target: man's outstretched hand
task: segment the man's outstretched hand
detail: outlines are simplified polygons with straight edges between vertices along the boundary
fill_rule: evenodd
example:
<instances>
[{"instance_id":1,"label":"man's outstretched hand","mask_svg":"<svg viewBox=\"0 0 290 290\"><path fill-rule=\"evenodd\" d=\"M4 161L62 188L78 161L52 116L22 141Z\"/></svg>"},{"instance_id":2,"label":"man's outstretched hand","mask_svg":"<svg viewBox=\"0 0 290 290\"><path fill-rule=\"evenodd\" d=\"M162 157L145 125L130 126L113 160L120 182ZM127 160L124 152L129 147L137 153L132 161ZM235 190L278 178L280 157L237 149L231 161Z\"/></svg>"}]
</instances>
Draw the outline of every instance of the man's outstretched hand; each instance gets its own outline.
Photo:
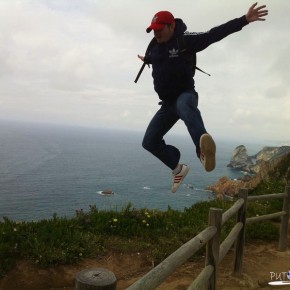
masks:
<instances>
[{"instance_id":1,"label":"man's outstretched hand","mask_svg":"<svg viewBox=\"0 0 290 290\"><path fill-rule=\"evenodd\" d=\"M268 10L264 9L267 6L265 5L260 6L256 8L255 7L257 6L257 2L250 7L246 15L246 19L250 24L250 22L259 21L265 21L265 18L262 18L268 15Z\"/></svg>"},{"instance_id":2,"label":"man's outstretched hand","mask_svg":"<svg viewBox=\"0 0 290 290\"><path fill-rule=\"evenodd\" d=\"M144 61L144 56L137 55L137 56L140 60Z\"/></svg>"}]
</instances>

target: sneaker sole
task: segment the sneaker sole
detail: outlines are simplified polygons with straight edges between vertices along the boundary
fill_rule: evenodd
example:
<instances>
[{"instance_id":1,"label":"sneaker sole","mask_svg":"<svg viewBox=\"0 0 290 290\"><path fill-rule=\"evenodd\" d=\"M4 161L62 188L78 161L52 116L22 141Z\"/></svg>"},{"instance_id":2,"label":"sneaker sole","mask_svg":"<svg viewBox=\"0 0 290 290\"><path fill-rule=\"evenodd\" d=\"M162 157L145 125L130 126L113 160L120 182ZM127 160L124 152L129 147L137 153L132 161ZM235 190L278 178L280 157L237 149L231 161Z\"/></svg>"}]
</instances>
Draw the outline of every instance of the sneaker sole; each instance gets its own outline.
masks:
<instances>
[{"instance_id":1,"label":"sneaker sole","mask_svg":"<svg viewBox=\"0 0 290 290\"><path fill-rule=\"evenodd\" d=\"M203 134L200 141L200 149L201 151L204 155L205 159L204 166L206 171L209 172L213 170L214 170L216 163L215 159L216 147L215 143L213 139L210 135L206 134Z\"/></svg>"},{"instance_id":2,"label":"sneaker sole","mask_svg":"<svg viewBox=\"0 0 290 290\"><path fill-rule=\"evenodd\" d=\"M182 178L181 178L179 183L178 184L176 188L172 188L172 193L175 193L177 191L185 177L186 177L190 169L191 168L187 166Z\"/></svg>"}]
</instances>

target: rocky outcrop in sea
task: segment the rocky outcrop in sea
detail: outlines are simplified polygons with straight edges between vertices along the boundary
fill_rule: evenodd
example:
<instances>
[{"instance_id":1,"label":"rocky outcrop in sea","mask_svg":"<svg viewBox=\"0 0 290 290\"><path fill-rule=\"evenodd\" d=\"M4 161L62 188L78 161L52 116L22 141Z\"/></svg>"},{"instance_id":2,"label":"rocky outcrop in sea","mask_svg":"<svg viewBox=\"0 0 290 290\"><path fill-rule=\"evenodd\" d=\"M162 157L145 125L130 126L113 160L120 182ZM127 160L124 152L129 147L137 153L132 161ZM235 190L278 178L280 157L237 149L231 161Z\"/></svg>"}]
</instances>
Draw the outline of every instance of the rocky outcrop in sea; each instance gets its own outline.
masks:
<instances>
[{"instance_id":1,"label":"rocky outcrop in sea","mask_svg":"<svg viewBox=\"0 0 290 290\"><path fill-rule=\"evenodd\" d=\"M260 151L256 154L252 156L248 156L246 147L242 145L236 147L233 151L232 156L230 162L227 166L240 171L244 171L244 176L238 180L234 180L226 176L219 179L216 183L206 188L214 192L217 196L219 198L231 197L237 195L240 188L254 188L263 180L269 178L269 173L272 172L283 158L290 154L290 146L270 147L265 147ZM290 164L288 165L288 171L290 171ZM287 176L290 176L290 172L289 172Z\"/></svg>"},{"instance_id":2,"label":"rocky outcrop in sea","mask_svg":"<svg viewBox=\"0 0 290 290\"><path fill-rule=\"evenodd\" d=\"M230 162L227 166L232 168L250 173L257 174L261 169L261 165L265 162L270 162L283 156L290 153L290 146L270 147L265 147L255 155L250 156L247 154L247 150L244 145L240 145L235 148L232 155Z\"/></svg>"}]
</instances>

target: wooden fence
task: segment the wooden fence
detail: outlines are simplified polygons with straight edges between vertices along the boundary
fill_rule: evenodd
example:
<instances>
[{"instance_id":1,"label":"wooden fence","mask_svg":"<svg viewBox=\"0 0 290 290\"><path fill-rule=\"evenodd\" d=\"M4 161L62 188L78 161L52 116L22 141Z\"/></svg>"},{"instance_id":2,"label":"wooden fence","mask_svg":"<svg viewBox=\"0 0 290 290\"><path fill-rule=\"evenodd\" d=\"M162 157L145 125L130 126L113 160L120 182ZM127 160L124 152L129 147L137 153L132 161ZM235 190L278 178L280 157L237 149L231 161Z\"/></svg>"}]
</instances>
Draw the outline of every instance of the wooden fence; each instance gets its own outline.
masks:
<instances>
[{"instance_id":1,"label":"wooden fence","mask_svg":"<svg viewBox=\"0 0 290 290\"><path fill-rule=\"evenodd\" d=\"M198 290L203 289L212 290L216 290L218 266L235 243L234 266L233 272L236 274L242 274L243 256L245 241L245 228L246 224L270 220L274 218L281 217L281 221L279 241L279 251L287 251L287 237L289 220L290 198L290 186L286 186L284 193L271 194L248 197L248 189L240 189L238 199L233 206L223 213L221 209L215 208L211 208L209 212L208 227L178 249L144 276L125 290L152 290L156 288L181 265L185 262L204 246L206 246L206 250L205 267L188 288L188 290ZM247 208L248 201L265 200L270 199L283 199L283 206L282 211L266 215L248 218L246 218ZM85 288L86 282L78 283L78 277L76 280L76 290L83 290L87 289L96 290L107 289L116 290L116 281L112 281L112 287L107 284L106 288L98 285L94 287L90 281L90 288ZM222 243L220 243L222 226L231 218L236 215L236 223Z\"/></svg>"}]
</instances>

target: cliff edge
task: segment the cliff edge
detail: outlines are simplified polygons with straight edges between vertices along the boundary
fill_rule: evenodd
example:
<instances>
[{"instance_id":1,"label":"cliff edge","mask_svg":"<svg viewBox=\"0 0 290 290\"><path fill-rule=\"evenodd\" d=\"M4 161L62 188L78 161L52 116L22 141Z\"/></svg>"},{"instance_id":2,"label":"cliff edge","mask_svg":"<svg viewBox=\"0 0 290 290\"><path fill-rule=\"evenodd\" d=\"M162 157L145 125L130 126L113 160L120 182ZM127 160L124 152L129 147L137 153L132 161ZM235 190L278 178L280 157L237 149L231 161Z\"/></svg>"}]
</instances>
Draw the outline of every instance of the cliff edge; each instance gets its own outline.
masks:
<instances>
[{"instance_id":1,"label":"cliff edge","mask_svg":"<svg viewBox=\"0 0 290 290\"><path fill-rule=\"evenodd\" d=\"M248 156L246 147L243 144L234 149L230 162L227 166L237 170L243 171L247 173L244 177L238 180L234 180L226 176L222 177L214 184L207 188L215 193L218 198L224 198L229 196L231 197L237 195L240 188L247 188L252 189L258 186L263 180L267 180L273 178L276 180L282 180L286 184L290 184L290 146L270 147L265 147L256 154L252 156Z\"/></svg>"}]
</instances>

